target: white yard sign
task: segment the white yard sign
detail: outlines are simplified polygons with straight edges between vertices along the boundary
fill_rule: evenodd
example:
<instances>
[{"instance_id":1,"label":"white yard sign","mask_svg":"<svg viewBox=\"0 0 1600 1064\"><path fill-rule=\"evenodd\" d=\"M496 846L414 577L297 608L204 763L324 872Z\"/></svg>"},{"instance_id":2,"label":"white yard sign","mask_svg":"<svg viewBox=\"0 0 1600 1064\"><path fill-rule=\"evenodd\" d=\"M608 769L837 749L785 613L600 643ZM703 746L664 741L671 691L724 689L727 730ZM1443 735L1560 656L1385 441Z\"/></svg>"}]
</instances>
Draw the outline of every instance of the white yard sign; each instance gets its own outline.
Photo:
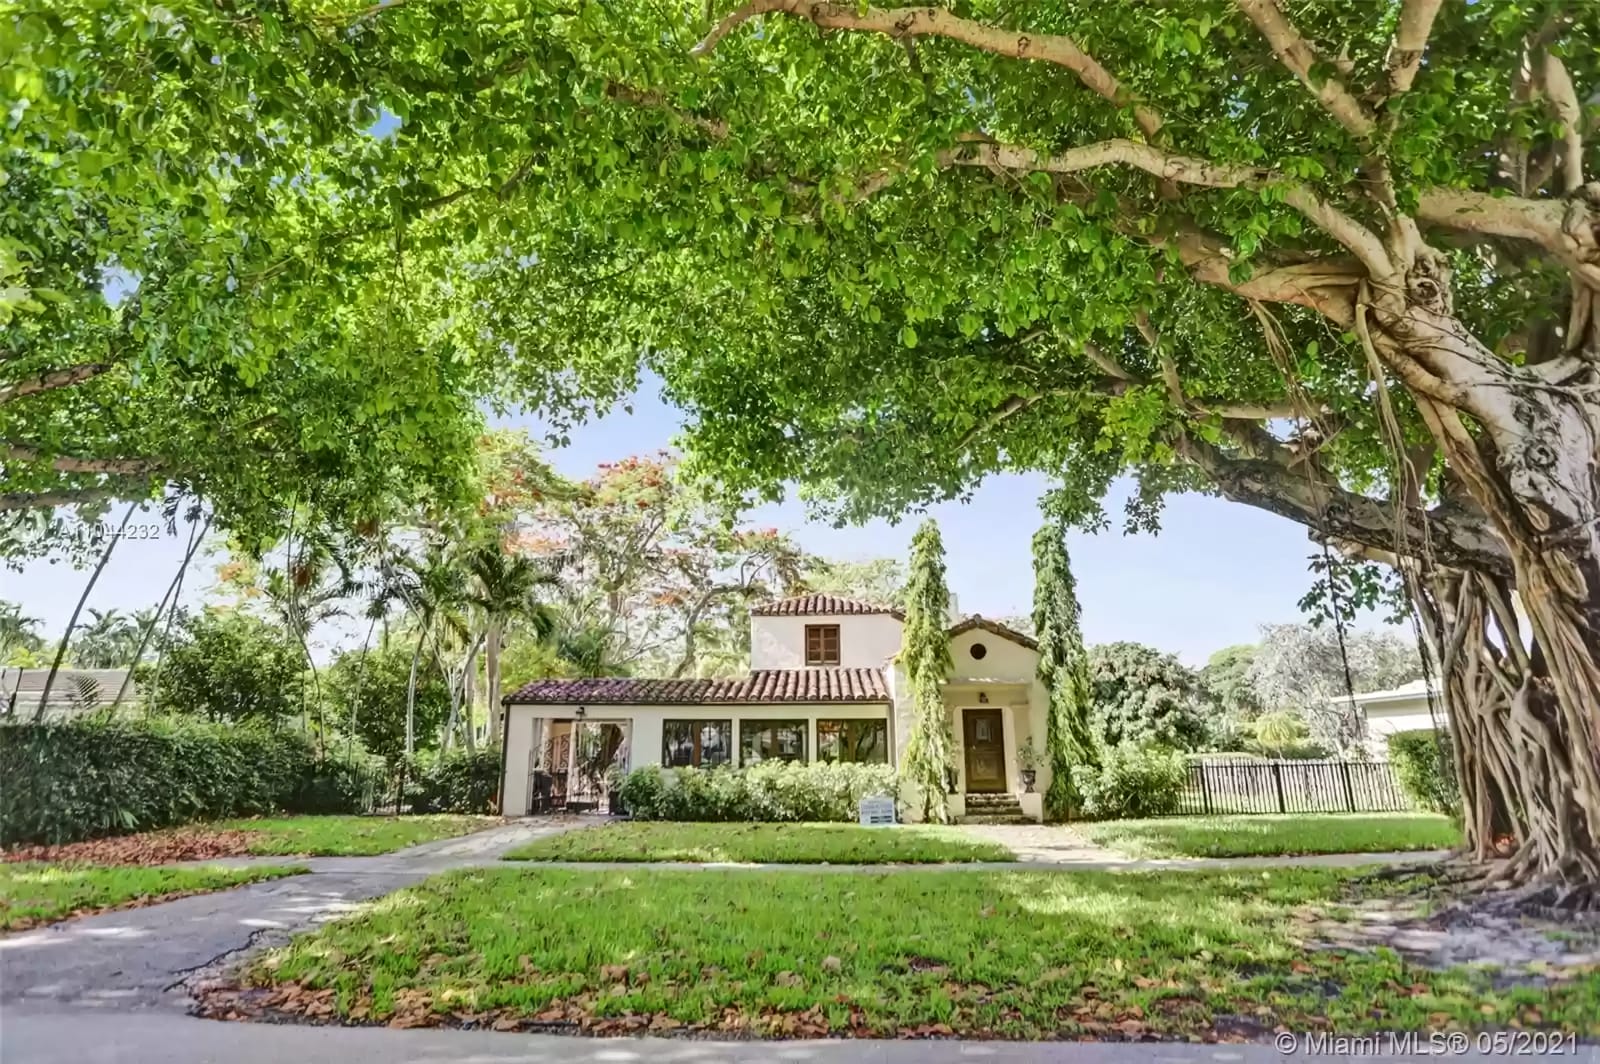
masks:
<instances>
[{"instance_id":1,"label":"white yard sign","mask_svg":"<svg viewBox=\"0 0 1600 1064\"><path fill-rule=\"evenodd\" d=\"M862 826L888 826L896 823L895 801L892 797L884 795L871 795L862 798L858 804L859 821Z\"/></svg>"}]
</instances>

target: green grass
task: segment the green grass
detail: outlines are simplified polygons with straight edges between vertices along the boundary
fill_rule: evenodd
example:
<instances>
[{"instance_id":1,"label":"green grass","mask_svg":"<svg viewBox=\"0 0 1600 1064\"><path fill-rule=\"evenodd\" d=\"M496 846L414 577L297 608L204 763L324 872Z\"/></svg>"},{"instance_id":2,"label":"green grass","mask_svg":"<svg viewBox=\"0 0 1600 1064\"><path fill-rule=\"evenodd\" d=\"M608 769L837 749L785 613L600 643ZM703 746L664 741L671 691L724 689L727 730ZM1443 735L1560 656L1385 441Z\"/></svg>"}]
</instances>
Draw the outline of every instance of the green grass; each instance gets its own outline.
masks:
<instances>
[{"instance_id":1,"label":"green grass","mask_svg":"<svg viewBox=\"0 0 1600 1064\"><path fill-rule=\"evenodd\" d=\"M167 897L223 890L246 883L300 873L304 867L277 866L236 869L213 868L96 867L25 862L0 864L0 930L18 930L90 911L128 907Z\"/></svg>"},{"instance_id":2,"label":"green grass","mask_svg":"<svg viewBox=\"0 0 1600 1064\"><path fill-rule=\"evenodd\" d=\"M610 1033L678 1028L771 1036L954 1034L980 1037L1269 1035L1279 1023L1293 1030L1413 1029L1434 1025L1556 1025L1600 1034L1600 973L1551 989L1497 987L1485 971L1432 972L1409 967L1390 952L1347 953L1306 948L1297 908L1314 903L1336 913L1353 897L1350 873L1323 868L1167 873L857 873L820 876L798 872L496 868L451 872L393 895L262 956L242 976L247 985L279 988L256 1000L267 1008L399 1025L463 1021L505 1029L527 1024Z\"/></svg>"},{"instance_id":3,"label":"green grass","mask_svg":"<svg viewBox=\"0 0 1600 1064\"><path fill-rule=\"evenodd\" d=\"M1138 858L1332 854L1447 849L1460 843L1460 833L1447 817L1430 814L1294 814L1199 817L1077 823L1072 830L1090 841Z\"/></svg>"},{"instance_id":4,"label":"green grass","mask_svg":"<svg viewBox=\"0 0 1600 1064\"><path fill-rule=\"evenodd\" d=\"M546 837L509 852L507 860L650 862L823 863L840 864L929 863L1014 860L1012 852L999 844L969 838L952 829L929 826L866 827L833 823L777 824L646 822L623 822Z\"/></svg>"},{"instance_id":5,"label":"green grass","mask_svg":"<svg viewBox=\"0 0 1600 1064\"><path fill-rule=\"evenodd\" d=\"M330 815L248 819L217 822L206 826L226 830L244 830L255 835L249 848L251 853L261 855L355 856L384 854L416 844L473 832L499 822L493 817L454 815L428 815L396 817L350 816Z\"/></svg>"}]
</instances>

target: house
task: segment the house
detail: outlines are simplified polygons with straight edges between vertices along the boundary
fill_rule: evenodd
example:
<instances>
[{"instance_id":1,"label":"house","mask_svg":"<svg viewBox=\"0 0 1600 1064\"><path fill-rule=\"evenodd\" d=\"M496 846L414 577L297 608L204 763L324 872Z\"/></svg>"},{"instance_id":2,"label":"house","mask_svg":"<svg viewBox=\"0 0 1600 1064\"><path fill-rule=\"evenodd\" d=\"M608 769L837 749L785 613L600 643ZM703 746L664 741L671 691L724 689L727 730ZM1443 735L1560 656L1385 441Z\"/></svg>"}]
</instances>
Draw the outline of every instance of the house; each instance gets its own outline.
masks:
<instances>
[{"instance_id":1,"label":"house","mask_svg":"<svg viewBox=\"0 0 1600 1064\"><path fill-rule=\"evenodd\" d=\"M745 765L772 758L810 762L832 760L900 764L915 720L907 676L894 659L900 649L905 616L895 609L830 594L812 594L760 604L751 611L751 672L738 678L692 679L609 678L537 680L506 696L502 808L510 816L549 808L542 788L553 784L573 808L594 800L607 767ZM1045 746L1046 692L1037 678L1037 644L1028 636L976 615L948 627L953 668L942 692L954 742L955 781L947 800L953 817L978 812L1040 819L1050 769L1041 763L1032 790L1023 785L1018 753L1029 742L1042 755Z\"/></svg>"},{"instance_id":2,"label":"house","mask_svg":"<svg viewBox=\"0 0 1600 1064\"><path fill-rule=\"evenodd\" d=\"M51 687L46 717L50 719L85 715L110 707L116 698L127 674L127 669L63 669L58 671ZM50 670L46 668L28 668L0 666L0 719L27 721L34 717ZM134 705L137 694L136 684L130 681L121 701L123 705Z\"/></svg>"},{"instance_id":3,"label":"house","mask_svg":"<svg viewBox=\"0 0 1600 1064\"><path fill-rule=\"evenodd\" d=\"M1381 758L1387 757L1387 737L1393 733L1412 730L1433 730L1437 724L1447 726L1448 718L1442 697L1424 678L1391 689L1353 695L1353 704L1362 712L1365 728L1365 742L1372 755ZM1339 702L1350 702L1350 698L1341 698Z\"/></svg>"}]
</instances>

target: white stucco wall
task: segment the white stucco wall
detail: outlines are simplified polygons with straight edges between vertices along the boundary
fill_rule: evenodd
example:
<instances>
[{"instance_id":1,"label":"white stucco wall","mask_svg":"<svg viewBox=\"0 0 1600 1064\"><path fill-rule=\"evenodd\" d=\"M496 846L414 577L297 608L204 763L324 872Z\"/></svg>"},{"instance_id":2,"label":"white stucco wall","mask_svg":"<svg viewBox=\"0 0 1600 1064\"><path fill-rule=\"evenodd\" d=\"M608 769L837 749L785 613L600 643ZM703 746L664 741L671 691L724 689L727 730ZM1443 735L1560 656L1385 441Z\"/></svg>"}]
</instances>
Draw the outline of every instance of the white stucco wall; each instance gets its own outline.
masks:
<instances>
[{"instance_id":1,"label":"white stucco wall","mask_svg":"<svg viewBox=\"0 0 1600 1064\"><path fill-rule=\"evenodd\" d=\"M805 629L808 625L837 624L840 629L840 667L879 668L900 649L902 622L890 614L864 615L752 616L751 670L800 669L805 667Z\"/></svg>"},{"instance_id":2,"label":"white stucco wall","mask_svg":"<svg viewBox=\"0 0 1600 1064\"><path fill-rule=\"evenodd\" d=\"M1413 699L1389 701L1363 707L1367 728L1366 741L1371 752L1380 757L1387 756L1386 738L1393 733L1412 730L1433 730L1434 723L1426 696L1420 695Z\"/></svg>"},{"instance_id":3,"label":"white stucco wall","mask_svg":"<svg viewBox=\"0 0 1600 1064\"><path fill-rule=\"evenodd\" d=\"M740 721L805 719L808 723L807 761L817 760L817 720L852 719L886 719L889 708L882 704L793 704L775 705L586 706L585 722L616 722L631 725L626 747L628 769L661 763L664 720L732 720L734 764L740 749ZM509 723L501 806L506 816L524 815L528 812L529 783L533 762L536 720L568 722L577 707L573 705L513 705L508 708ZM896 731L893 720L889 726L889 750L896 750Z\"/></svg>"}]
</instances>

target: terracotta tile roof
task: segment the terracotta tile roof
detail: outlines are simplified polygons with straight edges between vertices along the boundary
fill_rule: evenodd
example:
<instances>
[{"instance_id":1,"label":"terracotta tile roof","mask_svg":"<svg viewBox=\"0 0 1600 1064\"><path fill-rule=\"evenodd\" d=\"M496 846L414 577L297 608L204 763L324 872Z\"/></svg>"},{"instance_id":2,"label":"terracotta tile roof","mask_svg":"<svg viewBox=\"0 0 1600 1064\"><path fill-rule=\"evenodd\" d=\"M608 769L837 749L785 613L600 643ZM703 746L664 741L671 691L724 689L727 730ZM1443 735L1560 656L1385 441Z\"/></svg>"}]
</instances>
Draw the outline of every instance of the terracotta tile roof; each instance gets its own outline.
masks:
<instances>
[{"instance_id":1,"label":"terracotta tile roof","mask_svg":"<svg viewBox=\"0 0 1600 1064\"><path fill-rule=\"evenodd\" d=\"M948 630L948 635L954 637L975 629L982 630L1017 643L1030 649L1038 650L1037 640L1006 626L974 614L959 622Z\"/></svg>"},{"instance_id":2,"label":"terracotta tile roof","mask_svg":"<svg viewBox=\"0 0 1600 1064\"><path fill-rule=\"evenodd\" d=\"M692 679L608 678L536 680L504 697L507 704L610 704L625 705L828 703L886 703L891 700L881 672L873 668L814 668L810 669L754 671L741 678Z\"/></svg>"},{"instance_id":3,"label":"terracotta tile roof","mask_svg":"<svg viewBox=\"0 0 1600 1064\"><path fill-rule=\"evenodd\" d=\"M904 620L903 612L895 608L861 600L820 593L814 593L759 604L751 609L751 614L765 616L800 616L885 614Z\"/></svg>"}]
</instances>

